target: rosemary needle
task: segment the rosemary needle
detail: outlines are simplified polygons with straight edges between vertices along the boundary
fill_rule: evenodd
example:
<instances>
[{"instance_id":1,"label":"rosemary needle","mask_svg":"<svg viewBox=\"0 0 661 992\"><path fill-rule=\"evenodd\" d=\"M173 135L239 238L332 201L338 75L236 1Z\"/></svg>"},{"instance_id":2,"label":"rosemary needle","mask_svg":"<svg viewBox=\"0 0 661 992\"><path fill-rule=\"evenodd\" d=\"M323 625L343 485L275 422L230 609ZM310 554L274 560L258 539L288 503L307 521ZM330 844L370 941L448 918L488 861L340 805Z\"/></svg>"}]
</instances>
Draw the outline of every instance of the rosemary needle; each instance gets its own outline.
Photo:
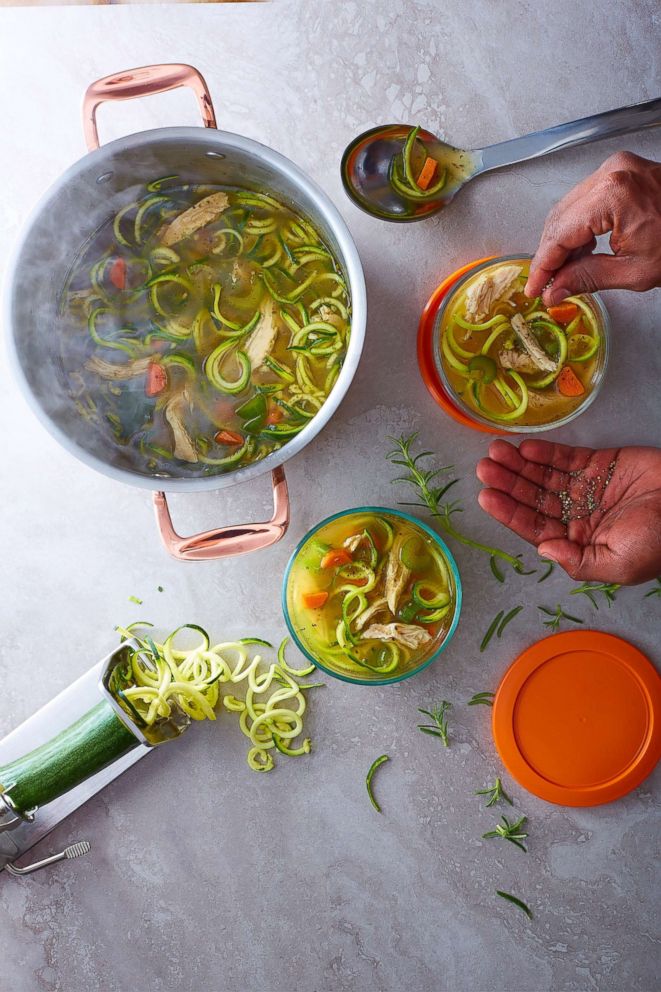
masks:
<instances>
[{"instance_id":1,"label":"rosemary needle","mask_svg":"<svg viewBox=\"0 0 661 992\"><path fill-rule=\"evenodd\" d=\"M654 581L658 584L645 594L643 598L646 598L656 596L661 597L661 577L659 577Z\"/></svg>"},{"instance_id":2,"label":"rosemary needle","mask_svg":"<svg viewBox=\"0 0 661 992\"><path fill-rule=\"evenodd\" d=\"M500 638L506 625L520 612L523 610L523 606L519 605L506 614L501 621L497 631L497 637Z\"/></svg>"},{"instance_id":3,"label":"rosemary needle","mask_svg":"<svg viewBox=\"0 0 661 992\"><path fill-rule=\"evenodd\" d=\"M484 652L504 616L504 611L500 611L493 620L484 636L480 646L480 653Z\"/></svg>"},{"instance_id":4,"label":"rosemary needle","mask_svg":"<svg viewBox=\"0 0 661 992\"><path fill-rule=\"evenodd\" d=\"M473 695L467 703L468 706L483 705L493 706L493 704L495 693L492 691L482 691Z\"/></svg>"},{"instance_id":5,"label":"rosemary needle","mask_svg":"<svg viewBox=\"0 0 661 992\"><path fill-rule=\"evenodd\" d=\"M555 563L552 561L546 561L546 570L542 576L537 580L537 584L544 582L551 575L555 568Z\"/></svg>"},{"instance_id":6,"label":"rosemary needle","mask_svg":"<svg viewBox=\"0 0 661 992\"><path fill-rule=\"evenodd\" d=\"M500 897L516 906L526 914L530 920L534 917L530 909L522 900L511 894L500 890L496 890L496 894Z\"/></svg>"},{"instance_id":7,"label":"rosemary needle","mask_svg":"<svg viewBox=\"0 0 661 992\"><path fill-rule=\"evenodd\" d=\"M490 558L490 566L492 573L498 582L504 583L505 579L503 574L498 566L496 557L493 554Z\"/></svg>"}]
</instances>

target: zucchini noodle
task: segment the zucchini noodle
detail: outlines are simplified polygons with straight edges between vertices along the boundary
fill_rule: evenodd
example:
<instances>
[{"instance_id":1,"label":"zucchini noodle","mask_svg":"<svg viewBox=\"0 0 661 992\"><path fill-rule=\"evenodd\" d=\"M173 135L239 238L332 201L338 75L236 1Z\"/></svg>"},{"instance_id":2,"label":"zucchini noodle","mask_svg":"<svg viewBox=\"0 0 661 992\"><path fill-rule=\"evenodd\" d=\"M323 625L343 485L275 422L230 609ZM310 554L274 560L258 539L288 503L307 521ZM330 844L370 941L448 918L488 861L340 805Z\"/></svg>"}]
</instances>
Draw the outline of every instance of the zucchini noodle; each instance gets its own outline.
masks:
<instances>
[{"instance_id":1,"label":"zucchini noodle","mask_svg":"<svg viewBox=\"0 0 661 992\"><path fill-rule=\"evenodd\" d=\"M147 735L156 733L161 722L175 720L215 720L219 708L238 715L239 727L250 743L246 761L254 771L270 771L275 765L273 751L289 756L299 756L311 753L311 740L306 737L297 743L304 730L303 718L307 707L304 691L321 683L301 683L296 680L315 671L314 665L299 669L292 668L286 661L285 652L289 638L285 638L278 648L275 661L265 662L260 649L272 649L270 643L255 637L212 645L206 630L194 624L185 624L175 630L162 642L155 641L144 629L153 626L145 622L117 628L122 639L134 642L127 662L115 670L110 688L119 704ZM184 630L197 639L195 646L185 649L176 645L178 637ZM244 698L232 693L222 694L220 688L226 685L237 687L244 682Z\"/></svg>"}]
</instances>

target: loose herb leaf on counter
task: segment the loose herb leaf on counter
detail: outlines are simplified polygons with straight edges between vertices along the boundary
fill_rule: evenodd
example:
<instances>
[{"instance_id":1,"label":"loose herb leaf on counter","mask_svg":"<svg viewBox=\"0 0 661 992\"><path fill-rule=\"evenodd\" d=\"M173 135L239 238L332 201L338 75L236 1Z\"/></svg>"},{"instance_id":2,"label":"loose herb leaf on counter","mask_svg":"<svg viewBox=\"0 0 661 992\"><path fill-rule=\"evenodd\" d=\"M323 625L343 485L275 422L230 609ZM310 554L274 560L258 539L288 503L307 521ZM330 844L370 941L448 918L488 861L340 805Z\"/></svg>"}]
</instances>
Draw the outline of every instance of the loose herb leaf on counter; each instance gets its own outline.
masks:
<instances>
[{"instance_id":1,"label":"loose herb leaf on counter","mask_svg":"<svg viewBox=\"0 0 661 992\"><path fill-rule=\"evenodd\" d=\"M617 591L621 587L619 583L592 583L586 582L572 590L569 595L585 595L591 602L595 609L599 610L599 605L596 596L597 593L602 593L605 597L608 607L615 601Z\"/></svg>"},{"instance_id":2,"label":"loose herb leaf on counter","mask_svg":"<svg viewBox=\"0 0 661 992\"><path fill-rule=\"evenodd\" d=\"M458 530L453 521L453 517L464 510L460 500L444 501L445 494L460 480L453 478L441 485L437 484L440 476L451 469L451 464L434 469L424 467L423 462L435 454L430 451L423 451L413 454L411 450L417 439L417 433L409 436L388 437L395 447L385 455L391 463L406 470L405 474L394 479L392 483L403 483L415 489L419 498L412 502L403 502L401 504L426 508L439 523L447 534L464 545L487 554L492 559L498 559L510 565L517 573L524 574L523 564L518 558L499 549L482 544Z\"/></svg>"},{"instance_id":3,"label":"loose herb leaf on counter","mask_svg":"<svg viewBox=\"0 0 661 992\"><path fill-rule=\"evenodd\" d=\"M494 786L486 788L482 790L477 790L473 795L480 796L485 796L489 797L485 805L485 808L491 807L501 800L513 807L513 801L504 789L500 778L496 777Z\"/></svg>"},{"instance_id":4,"label":"loose herb leaf on counter","mask_svg":"<svg viewBox=\"0 0 661 992\"><path fill-rule=\"evenodd\" d=\"M653 597L654 596L661 597L661 576L656 579L657 586L653 588L645 594L643 598Z\"/></svg>"},{"instance_id":5,"label":"loose herb leaf on counter","mask_svg":"<svg viewBox=\"0 0 661 992\"><path fill-rule=\"evenodd\" d=\"M466 705L470 706L481 705L493 706L493 702L495 694L493 691L482 691L473 695Z\"/></svg>"},{"instance_id":6,"label":"loose herb leaf on counter","mask_svg":"<svg viewBox=\"0 0 661 992\"><path fill-rule=\"evenodd\" d=\"M134 595L132 595L128 597L129 601L138 605L142 605L143 604L143 600L138 597Z\"/></svg>"},{"instance_id":7,"label":"loose herb leaf on counter","mask_svg":"<svg viewBox=\"0 0 661 992\"><path fill-rule=\"evenodd\" d=\"M379 757L373 762L368 771L366 778L366 787L369 798L376 811L380 813L382 812L381 807L374 796L372 789L372 780L375 773L379 767L390 759L388 755L384 754Z\"/></svg>"},{"instance_id":8,"label":"loose herb leaf on counter","mask_svg":"<svg viewBox=\"0 0 661 992\"><path fill-rule=\"evenodd\" d=\"M504 616L499 625L497 631L497 637L500 638L505 628L517 614L523 610L523 606L519 605L511 610Z\"/></svg>"},{"instance_id":9,"label":"loose herb leaf on counter","mask_svg":"<svg viewBox=\"0 0 661 992\"><path fill-rule=\"evenodd\" d=\"M496 894L503 899L509 902L517 907L527 915L530 920L534 917L530 909L522 900L511 894L500 890L496 890Z\"/></svg>"},{"instance_id":10,"label":"loose herb leaf on counter","mask_svg":"<svg viewBox=\"0 0 661 992\"><path fill-rule=\"evenodd\" d=\"M496 825L495 829L482 835L484 839L497 838L501 838L509 841L526 853L527 849L523 842L529 835L523 829L527 819L526 815L521 817L515 822L510 822L506 816L501 816L502 823Z\"/></svg>"},{"instance_id":11,"label":"loose herb leaf on counter","mask_svg":"<svg viewBox=\"0 0 661 992\"><path fill-rule=\"evenodd\" d=\"M447 716L447 712L451 707L451 703L444 699L441 704L432 710L418 709L419 712L434 721L432 725L418 725L418 729L423 733L434 736L440 739L445 747L449 747L449 738Z\"/></svg>"},{"instance_id":12,"label":"loose herb leaf on counter","mask_svg":"<svg viewBox=\"0 0 661 992\"><path fill-rule=\"evenodd\" d=\"M543 621L543 625L556 632L559 629L561 621L565 619L581 625L584 621L580 618L578 618L563 611L559 603L554 611L542 606L537 606L540 611L551 618L549 621Z\"/></svg>"},{"instance_id":13,"label":"loose herb leaf on counter","mask_svg":"<svg viewBox=\"0 0 661 992\"><path fill-rule=\"evenodd\" d=\"M494 634L495 634L504 616L504 611L500 611L492 621L486 632L480 645L480 653L484 652Z\"/></svg>"},{"instance_id":14,"label":"loose herb leaf on counter","mask_svg":"<svg viewBox=\"0 0 661 992\"><path fill-rule=\"evenodd\" d=\"M546 561L546 570L541 577L537 580L537 584L541 583L550 577L555 568L555 563L552 561Z\"/></svg>"},{"instance_id":15,"label":"loose herb leaf on counter","mask_svg":"<svg viewBox=\"0 0 661 992\"><path fill-rule=\"evenodd\" d=\"M498 582L503 583L505 582L505 578L497 563L497 558L492 555L490 559L490 566L492 573Z\"/></svg>"}]
</instances>

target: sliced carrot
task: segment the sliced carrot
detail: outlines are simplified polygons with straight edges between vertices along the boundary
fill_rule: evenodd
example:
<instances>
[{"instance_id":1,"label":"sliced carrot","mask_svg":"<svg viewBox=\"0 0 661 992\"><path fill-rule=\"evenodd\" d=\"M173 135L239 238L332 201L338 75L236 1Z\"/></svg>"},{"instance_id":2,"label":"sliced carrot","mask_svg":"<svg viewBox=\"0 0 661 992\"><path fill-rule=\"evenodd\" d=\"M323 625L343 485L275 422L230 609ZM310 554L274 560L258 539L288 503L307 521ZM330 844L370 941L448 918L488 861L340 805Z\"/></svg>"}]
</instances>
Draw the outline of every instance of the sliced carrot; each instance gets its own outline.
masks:
<instances>
[{"instance_id":1,"label":"sliced carrot","mask_svg":"<svg viewBox=\"0 0 661 992\"><path fill-rule=\"evenodd\" d=\"M352 557L350 553L345 549L332 549L324 555L321 561L321 568L325 569L351 563Z\"/></svg>"},{"instance_id":2,"label":"sliced carrot","mask_svg":"<svg viewBox=\"0 0 661 992\"><path fill-rule=\"evenodd\" d=\"M156 397L167 387L168 381L167 373L164 367L157 362L150 362L147 369L147 374L145 386L145 393L147 397Z\"/></svg>"},{"instance_id":3,"label":"sliced carrot","mask_svg":"<svg viewBox=\"0 0 661 992\"><path fill-rule=\"evenodd\" d=\"M243 444L244 439L242 435L236 432L226 429L218 431L214 436L214 440L219 444L230 445L238 445Z\"/></svg>"},{"instance_id":4,"label":"sliced carrot","mask_svg":"<svg viewBox=\"0 0 661 992\"><path fill-rule=\"evenodd\" d=\"M571 368L566 365L563 368L557 380L559 393L567 397L576 397L584 394L585 390L584 386Z\"/></svg>"},{"instance_id":5,"label":"sliced carrot","mask_svg":"<svg viewBox=\"0 0 661 992\"><path fill-rule=\"evenodd\" d=\"M306 608L313 609L317 609L323 607L329 598L328 592L321 590L303 594L303 603Z\"/></svg>"},{"instance_id":6,"label":"sliced carrot","mask_svg":"<svg viewBox=\"0 0 661 992\"><path fill-rule=\"evenodd\" d=\"M272 406L269 410L267 415L266 422L267 425L271 425L276 424L282 421L284 414L280 407L276 406Z\"/></svg>"},{"instance_id":7,"label":"sliced carrot","mask_svg":"<svg viewBox=\"0 0 661 992\"><path fill-rule=\"evenodd\" d=\"M572 303L562 303L555 306L548 307L547 312L552 319L563 325L567 325L578 315L579 309L577 305Z\"/></svg>"},{"instance_id":8,"label":"sliced carrot","mask_svg":"<svg viewBox=\"0 0 661 992\"><path fill-rule=\"evenodd\" d=\"M124 290L126 283L126 263L124 259L118 256L112 264L109 271L109 278L111 283L119 290Z\"/></svg>"},{"instance_id":9,"label":"sliced carrot","mask_svg":"<svg viewBox=\"0 0 661 992\"><path fill-rule=\"evenodd\" d=\"M436 173L438 164L432 157L427 156L420 173L416 181L418 187L424 190L428 188Z\"/></svg>"}]
</instances>

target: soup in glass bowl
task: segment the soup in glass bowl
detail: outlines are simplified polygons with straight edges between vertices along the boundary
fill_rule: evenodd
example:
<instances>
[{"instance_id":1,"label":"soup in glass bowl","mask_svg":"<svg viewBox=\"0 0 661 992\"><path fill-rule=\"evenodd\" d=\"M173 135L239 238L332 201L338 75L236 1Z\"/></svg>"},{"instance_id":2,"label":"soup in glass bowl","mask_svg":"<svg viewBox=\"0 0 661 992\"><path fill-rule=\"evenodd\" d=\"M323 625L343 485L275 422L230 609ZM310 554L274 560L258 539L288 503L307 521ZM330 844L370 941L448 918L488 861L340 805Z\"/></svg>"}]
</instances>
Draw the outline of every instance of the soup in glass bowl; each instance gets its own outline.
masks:
<instances>
[{"instance_id":1,"label":"soup in glass bowl","mask_svg":"<svg viewBox=\"0 0 661 992\"><path fill-rule=\"evenodd\" d=\"M556 306L545 307L540 297L531 301L523 292L530 268L530 257L512 256L484 262L468 272L445 297L436 317L435 360L438 374L452 401L474 421L507 432L536 432L567 423L588 407L596 396L602 384L608 356L609 319L603 303L595 293L571 296Z\"/></svg>"},{"instance_id":2,"label":"soup in glass bowl","mask_svg":"<svg viewBox=\"0 0 661 992\"><path fill-rule=\"evenodd\" d=\"M382 507L363 507L344 511L322 521L305 536L292 555L285 574L283 586L283 609L288 627L299 648L317 667L344 681L362 684L386 684L403 680L425 668L446 648L457 626L461 605L461 583L454 557L435 531L407 513Z\"/></svg>"}]
</instances>

